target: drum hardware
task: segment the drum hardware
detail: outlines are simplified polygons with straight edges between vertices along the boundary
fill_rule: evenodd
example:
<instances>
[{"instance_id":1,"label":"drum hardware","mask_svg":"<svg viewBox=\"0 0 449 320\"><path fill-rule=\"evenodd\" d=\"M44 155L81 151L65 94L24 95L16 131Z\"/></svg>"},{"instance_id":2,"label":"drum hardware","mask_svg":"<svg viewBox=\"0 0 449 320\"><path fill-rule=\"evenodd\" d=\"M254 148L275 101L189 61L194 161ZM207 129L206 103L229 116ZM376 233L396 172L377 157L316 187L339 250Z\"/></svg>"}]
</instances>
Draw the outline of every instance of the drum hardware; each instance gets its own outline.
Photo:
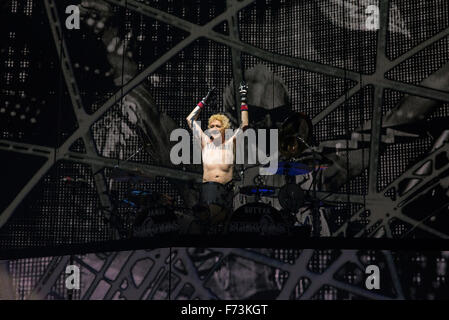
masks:
<instances>
[{"instance_id":1,"label":"drum hardware","mask_svg":"<svg viewBox=\"0 0 449 320\"><path fill-rule=\"evenodd\" d=\"M113 208L109 212L107 222L116 229L115 230L120 238L129 238L133 236L150 236L156 233L165 233L170 232L176 229L176 218L173 207L173 198L165 194L161 194L157 192L132 189L129 189L125 197L121 199L116 192L110 191L111 200L113 200ZM118 208L123 208L123 205L126 205L126 215Z\"/></svg>"},{"instance_id":2,"label":"drum hardware","mask_svg":"<svg viewBox=\"0 0 449 320\"><path fill-rule=\"evenodd\" d=\"M179 229L178 221L177 217L173 211L169 208L165 206L160 206L158 207L142 208L135 217L134 221L133 230L133 235L138 237L143 236L153 236L159 234L166 234L178 231Z\"/></svg>"},{"instance_id":3,"label":"drum hardware","mask_svg":"<svg viewBox=\"0 0 449 320\"><path fill-rule=\"evenodd\" d=\"M291 157L290 161L281 162L279 166L277 174L283 174L285 177L286 185L280 188L278 199L282 208L289 212L294 213L298 211L307 201L312 213L312 236L320 236L321 229L320 208L321 201L317 197L318 178L322 176L322 170L326 168L331 163L325 156L318 152L299 136L296 136L295 139L301 141L309 149L304 149L303 153L295 152L296 157ZM301 175L308 174L311 173L312 179L310 187L312 188L312 196L309 191L306 200L304 191L299 186L296 182L296 176Z\"/></svg>"},{"instance_id":4,"label":"drum hardware","mask_svg":"<svg viewBox=\"0 0 449 320\"><path fill-rule=\"evenodd\" d=\"M252 202L242 206L233 212L226 227L225 232L229 234L254 234L268 236L279 235L283 236L288 235L295 235L303 237L310 235L310 227L304 226L295 226L294 222L294 217L288 212L284 211L280 211L268 204L260 202Z\"/></svg>"},{"instance_id":5,"label":"drum hardware","mask_svg":"<svg viewBox=\"0 0 449 320\"><path fill-rule=\"evenodd\" d=\"M239 193L249 196L256 196L275 197L276 195L276 187L267 186L263 185L258 186L254 185L250 185L250 186L239 187Z\"/></svg>"},{"instance_id":6,"label":"drum hardware","mask_svg":"<svg viewBox=\"0 0 449 320\"><path fill-rule=\"evenodd\" d=\"M302 189L295 183L288 183L280 188L278 197L279 203L282 208L290 212L297 212L304 204L304 193Z\"/></svg>"},{"instance_id":7,"label":"drum hardware","mask_svg":"<svg viewBox=\"0 0 449 320\"><path fill-rule=\"evenodd\" d=\"M248 196L255 196L255 202L259 202L261 197L277 198L277 189L279 188L268 186L261 185L259 186L246 186L240 187L239 192L241 194Z\"/></svg>"},{"instance_id":8,"label":"drum hardware","mask_svg":"<svg viewBox=\"0 0 449 320\"><path fill-rule=\"evenodd\" d=\"M252 233L266 235L285 235L288 231L287 225L285 225L278 210L267 204L259 202L255 202L253 203L249 203L240 207L231 214L227 228L227 232L231 234L240 233Z\"/></svg>"},{"instance_id":9,"label":"drum hardware","mask_svg":"<svg viewBox=\"0 0 449 320\"><path fill-rule=\"evenodd\" d=\"M253 178L253 180L254 184L258 186L266 185L265 184L266 180L266 176L260 175L261 174L257 175Z\"/></svg>"},{"instance_id":10,"label":"drum hardware","mask_svg":"<svg viewBox=\"0 0 449 320\"><path fill-rule=\"evenodd\" d=\"M312 181L311 185L312 191L312 196L309 197L312 215L312 236L319 237L321 232L321 221L319 208L321 202L317 197L316 190L317 192L318 177L322 177L322 170L326 168L333 163L321 153L316 151L305 139L296 133L295 135L287 137L284 144L284 155L296 161L292 163L298 163L302 164L303 168L309 168L312 176ZM291 172L287 166L283 171L286 177L287 184L283 190L281 188L279 202L283 208L292 212L296 212L304 202L304 194L300 188L295 184ZM295 117L291 123L294 123L299 126L301 117ZM298 142L293 142L292 137L294 137L294 141L302 142L302 145L308 148L301 149Z\"/></svg>"}]
</instances>

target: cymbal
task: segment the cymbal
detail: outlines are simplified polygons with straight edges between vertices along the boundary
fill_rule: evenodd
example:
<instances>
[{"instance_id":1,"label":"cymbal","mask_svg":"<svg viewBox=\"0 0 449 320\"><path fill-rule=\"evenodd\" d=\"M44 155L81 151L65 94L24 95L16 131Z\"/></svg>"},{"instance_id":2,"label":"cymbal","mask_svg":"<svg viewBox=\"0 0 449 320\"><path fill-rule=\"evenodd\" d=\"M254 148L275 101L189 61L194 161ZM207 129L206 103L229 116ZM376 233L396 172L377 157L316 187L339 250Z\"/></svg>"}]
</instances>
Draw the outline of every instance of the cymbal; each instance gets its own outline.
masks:
<instances>
[{"instance_id":1,"label":"cymbal","mask_svg":"<svg viewBox=\"0 0 449 320\"><path fill-rule=\"evenodd\" d=\"M268 196L272 196L276 193L276 189L275 187L262 185L262 186L249 185L249 186L240 187L239 192L242 194L250 196L255 195Z\"/></svg>"},{"instance_id":2,"label":"cymbal","mask_svg":"<svg viewBox=\"0 0 449 320\"><path fill-rule=\"evenodd\" d=\"M305 150L309 147L312 142L312 132L313 128L312 123L310 119L306 114L298 112L293 113L282 123L279 134L279 151L285 158L290 159L298 156Z\"/></svg>"},{"instance_id":3,"label":"cymbal","mask_svg":"<svg viewBox=\"0 0 449 320\"><path fill-rule=\"evenodd\" d=\"M287 175L291 176L302 175L307 174L312 171L312 167L306 164L298 162L292 162L284 161L278 163L278 168L275 174L282 175Z\"/></svg>"}]
</instances>

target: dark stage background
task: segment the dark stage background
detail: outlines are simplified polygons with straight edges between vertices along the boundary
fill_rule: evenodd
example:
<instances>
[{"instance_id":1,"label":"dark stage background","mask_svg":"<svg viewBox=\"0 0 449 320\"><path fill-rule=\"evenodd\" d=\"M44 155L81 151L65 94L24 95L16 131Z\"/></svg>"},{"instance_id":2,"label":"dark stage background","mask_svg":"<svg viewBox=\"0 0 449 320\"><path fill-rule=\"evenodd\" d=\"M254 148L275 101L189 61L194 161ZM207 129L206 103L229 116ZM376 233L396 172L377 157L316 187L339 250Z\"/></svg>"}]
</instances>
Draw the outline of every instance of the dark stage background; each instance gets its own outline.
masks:
<instances>
[{"instance_id":1,"label":"dark stage background","mask_svg":"<svg viewBox=\"0 0 449 320\"><path fill-rule=\"evenodd\" d=\"M65 29L66 7L81 1L21 0L1 2L0 101L0 138L1 174L0 249L34 249L84 244L129 238L132 227L132 209L122 201L130 190L130 183L111 181L110 175L115 164L142 170L155 176L148 181L135 183L131 187L140 190L152 190L172 196L179 207L190 207L197 191L191 181L201 176L201 168L189 165L181 172L179 167L168 167L169 135L174 128L186 128L185 117L212 85L218 88L217 105L200 114L203 125L213 112L225 112L237 124L235 88L243 77L273 91L254 103L266 109L279 108L279 99L296 111L308 114L314 126L314 143L334 161L325 174L326 187L318 191L327 206L324 213L330 236L347 238L444 239L449 238L449 146L449 4L446 0L418 1L393 0L387 1L352 0L267 1L135 1L131 0L83 1L80 30ZM149 259L158 266L142 287L135 286L125 295L129 298L169 298L165 279L172 276L191 287L170 294L171 299L181 296L208 298L244 298L261 293L284 299L300 297L308 285L302 262L311 260L328 261L340 257L338 266L327 270L360 284L360 274L353 279L354 251L323 250L269 249L213 249L227 257L241 256L243 260L226 265L206 249L173 249L107 253L4 261L1 272L12 279L14 298L26 298L32 291L37 298L112 298L124 279L133 275L130 269L135 261ZM447 298L447 253L424 253L373 251L368 256L386 260L384 267L392 279L378 296L320 278L328 264L317 275L305 297L322 299L363 298ZM68 294L60 277L69 261L84 266L86 274L82 291ZM381 23L380 31L365 30L366 6L379 5L381 21L388 16L388 26ZM109 264L126 254L135 255L135 259L116 267L124 277L102 279ZM158 271L162 266L175 268L175 261L165 259L176 250L189 271L176 273ZM248 279L260 279L246 294L235 282L242 268L249 274ZM221 267L213 285L207 282L217 271L210 269L214 265ZM144 296L148 287L157 285L163 289ZM96 296L92 293L100 282L105 285ZM101 267L92 267L95 259L106 263ZM407 270L407 263L416 264L416 270ZM66 176L77 181L68 184ZM136 272L143 279L146 271ZM266 127L261 121L255 127Z\"/></svg>"}]
</instances>

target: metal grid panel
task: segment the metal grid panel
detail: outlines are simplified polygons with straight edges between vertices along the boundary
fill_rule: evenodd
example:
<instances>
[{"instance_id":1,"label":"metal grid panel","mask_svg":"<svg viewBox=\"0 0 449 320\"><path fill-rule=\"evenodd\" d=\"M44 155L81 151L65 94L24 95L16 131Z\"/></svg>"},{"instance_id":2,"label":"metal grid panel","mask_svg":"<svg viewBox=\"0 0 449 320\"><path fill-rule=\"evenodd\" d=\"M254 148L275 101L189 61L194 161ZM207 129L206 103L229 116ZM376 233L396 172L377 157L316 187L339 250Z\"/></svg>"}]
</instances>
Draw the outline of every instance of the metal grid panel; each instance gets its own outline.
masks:
<instances>
[{"instance_id":1,"label":"metal grid panel","mask_svg":"<svg viewBox=\"0 0 449 320\"><path fill-rule=\"evenodd\" d=\"M447 299L448 282L447 277L449 256L447 252L420 252L365 250L325 250L213 249L173 248L165 249L100 253L81 256L12 260L8 262L10 273L14 280L17 299L53 299L57 298L86 299L156 299L168 300L189 299L232 299L237 300L250 298L291 300L304 299L326 300L347 299L380 299L384 300L399 299ZM81 290L69 291L61 284L67 264L75 264L81 268ZM381 271L381 289L374 292L365 288L365 266L375 264ZM48 270L52 270L52 277L47 277Z\"/></svg>"},{"instance_id":2,"label":"metal grid panel","mask_svg":"<svg viewBox=\"0 0 449 320\"><path fill-rule=\"evenodd\" d=\"M80 74L90 71L77 61L76 52L69 44L65 48L64 43L75 43L74 39L67 37L56 43L55 51L74 52L74 72L63 63L64 78L79 84L81 90L68 86L67 92L62 81L61 88L49 91L60 94L59 105L68 105L68 93L74 106L77 121L84 120L84 127L76 129L75 134L68 136L70 131L58 130L58 139L63 143L59 154L63 155L81 136L89 154L94 156L96 151L89 147L91 141L83 135L91 124L98 123L93 129L94 134L108 115L103 117L103 113L120 102L122 96L130 92L139 84L150 85L157 104L164 111L179 125L183 125L183 118L186 104L195 103L209 84L217 85L221 89L231 80L231 63L233 74L237 79L239 67L235 59L231 60L230 47L234 56L241 50L246 53L243 58L245 68L254 65L256 60L263 58L273 71L287 81L295 110L307 110L316 125L319 140L332 139L331 132L319 131L320 127L335 116L335 122L347 125L338 128L342 134L349 130L355 129L365 121L371 120L373 126L371 144L373 150L370 155L372 164L359 179L352 182L349 188L343 186L342 192L357 192L371 196L390 180L377 181L377 149L380 143L376 137L380 132L381 111L392 110L393 106L389 105L382 110L382 89L391 87L404 92L447 101L447 93L397 82L398 79L415 84L440 66L444 59L444 52L447 48L445 40L431 39L394 61L387 61L383 56L384 43L391 47L389 40L395 33L407 37L407 28L402 24L411 16L405 8L405 2L400 5L394 1L380 2L382 15L390 8L390 34L384 25L378 34L356 29L353 24L361 17L355 15L355 21L346 21L348 12L340 11L342 2L335 1L331 4L307 2L306 6L312 6L323 18L320 22L310 20L308 25L318 29L298 34L299 39L290 43L277 35L292 27L300 30L307 19L295 20L295 15L314 12L305 10L299 5L287 10L287 3L283 1L277 2L260 1L237 14L240 26L242 40L259 47L255 48L238 41L232 31L225 37L227 30L235 30L235 23L226 27L221 20L208 29L204 23L214 21L226 12L211 4L207 19L200 18L204 33L196 33L197 26L188 23L192 14L182 9L174 16L163 14L177 11L163 7L163 13L156 10L159 4L155 2L149 6L130 1L131 7L124 11L125 1L111 1L112 13L123 25L117 34L126 37L129 30L147 31L159 25L168 32L154 39L169 51L165 53L155 51L154 46L146 47L138 41L139 31L135 34L136 40L130 40L130 49L134 55L135 72L142 71L137 75L125 68L123 76L125 86L116 92L112 91L111 78L101 85L103 92L90 91ZM391 155L381 156L381 171L397 165L391 162L402 154L416 155L418 150L423 153L428 144L417 142L416 149L412 143L397 146ZM387 71L399 63L406 62L392 70L402 76L391 80L375 75L358 74L354 71L372 72L374 64L374 41L377 41L377 64L379 71ZM319 42L306 42L311 33L320 38L331 29L335 31L334 38L342 41L334 41L340 47L316 49ZM133 134L123 155L110 145L105 150L113 158L122 158L141 146ZM32 16L37 17L55 8L54 1L45 1L46 7L39 2L32 2L32 7L36 9ZM31 5L29 1L22 7L15 1L10 1L8 12L21 11L27 17ZM47 169L53 165L52 161L62 159L50 149L44 149L44 154L48 159L43 168ZM435 27L429 29L427 36L445 28L445 14L442 10ZM415 160L407 155L393 176L399 176ZM361 113L340 110L358 102L367 104ZM376 87L373 93L365 95L366 89L358 96L353 96L359 88L367 85ZM413 59L406 58L417 53L419 49L424 49L416 55L417 59L413 64L421 68L419 73L410 68ZM42 169L30 182L29 186L35 185L46 172ZM183 89L189 86L190 90L179 90L179 82L190 77L195 80L182 84ZM137 161L151 161L143 151L136 157ZM33 145L26 145L23 153L34 154ZM200 68L202 61L211 61L205 72ZM242 9L252 1L245 1L237 3ZM175 40L176 28L185 33ZM311 61L294 58L297 52L305 52L297 57L305 57ZM19 198L24 199L31 188L26 188ZM52 31L60 22L52 20L50 26ZM16 203L7 210L9 215L17 207ZM100 195L104 192L98 184L94 186ZM227 10L235 15L236 10L231 5ZM209 39L195 40L198 34ZM15 35L7 34L8 41L14 39ZM298 90L297 81L305 82ZM16 139L6 132L4 137ZM37 43L34 52L41 52ZM281 56L277 53L292 55L293 57ZM83 98L81 105L77 102L79 97ZM6 148L14 143L6 141ZM425 57L427 64L419 63ZM121 113L115 113L113 117L120 117ZM149 18L163 21L156 23ZM44 26L48 31L49 27L44 21ZM170 93L169 99L165 95L166 91ZM421 42L421 33L416 43ZM443 117L447 114L438 110ZM327 65L315 63L317 60ZM102 140L97 135L94 140ZM61 7L56 6L57 10L62 11ZM425 19L432 20L426 14ZM134 78L125 78L125 74ZM229 19L231 14L222 19ZM322 56L320 61L317 51ZM92 168L94 173L99 168ZM338 80L331 79L330 74ZM443 9L446 4L440 3ZM338 21L344 20L340 26ZM430 46L433 41L437 45ZM221 77L213 77L218 73Z\"/></svg>"},{"instance_id":3,"label":"metal grid panel","mask_svg":"<svg viewBox=\"0 0 449 320\"><path fill-rule=\"evenodd\" d=\"M400 18L401 22L397 24L397 30L402 32L394 32L390 31L388 35L387 56L392 59L396 58L441 32L445 29L449 27L449 11L448 2L443 0L433 0L429 2L413 1L399 0L395 0L390 2L396 6L399 10L390 12L390 20Z\"/></svg>"}]
</instances>

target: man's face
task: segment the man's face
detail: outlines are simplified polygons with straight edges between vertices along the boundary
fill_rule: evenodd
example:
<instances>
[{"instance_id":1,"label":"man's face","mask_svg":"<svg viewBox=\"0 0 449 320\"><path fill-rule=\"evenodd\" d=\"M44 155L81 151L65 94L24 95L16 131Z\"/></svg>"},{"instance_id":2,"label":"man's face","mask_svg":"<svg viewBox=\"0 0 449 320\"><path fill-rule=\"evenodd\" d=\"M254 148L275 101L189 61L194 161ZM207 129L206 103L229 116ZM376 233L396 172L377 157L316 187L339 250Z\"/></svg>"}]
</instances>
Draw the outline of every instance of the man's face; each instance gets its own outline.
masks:
<instances>
[{"instance_id":1,"label":"man's face","mask_svg":"<svg viewBox=\"0 0 449 320\"><path fill-rule=\"evenodd\" d=\"M209 131L212 137L213 138L215 139L223 136L225 131L223 127L223 125L220 120L215 120L211 122L209 126Z\"/></svg>"}]
</instances>

